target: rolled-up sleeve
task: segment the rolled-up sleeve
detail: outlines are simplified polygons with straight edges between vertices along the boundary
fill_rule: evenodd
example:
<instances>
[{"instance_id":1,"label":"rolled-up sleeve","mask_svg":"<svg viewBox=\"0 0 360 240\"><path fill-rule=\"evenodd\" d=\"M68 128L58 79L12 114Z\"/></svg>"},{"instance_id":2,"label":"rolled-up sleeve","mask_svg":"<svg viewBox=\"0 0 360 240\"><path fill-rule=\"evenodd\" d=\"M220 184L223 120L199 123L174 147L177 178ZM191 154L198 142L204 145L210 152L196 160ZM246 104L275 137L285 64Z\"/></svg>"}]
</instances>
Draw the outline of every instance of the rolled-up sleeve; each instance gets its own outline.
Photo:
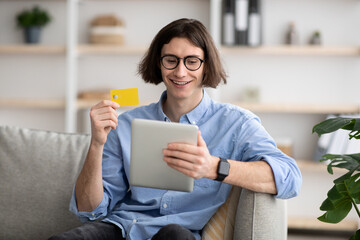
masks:
<instances>
[{"instance_id":1,"label":"rolled-up sleeve","mask_svg":"<svg viewBox=\"0 0 360 240\"><path fill-rule=\"evenodd\" d=\"M299 194L302 182L302 178L301 173L294 159L285 154L278 149L274 141L261 124L258 118L255 117L245 122L241 127L241 133L238 138L241 151L240 158L244 161L255 161L262 160L267 162L272 169L274 175L277 192L276 197L279 198L286 199L294 197Z\"/></svg>"},{"instance_id":2,"label":"rolled-up sleeve","mask_svg":"<svg viewBox=\"0 0 360 240\"><path fill-rule=\"evenodd\" d=\"M263 160L264 160L269 164L272 169L274 175L276 187L277 189L277 193L276 197L279 198L286 199L294 197L299 194L302 182L302 177L300 171L297 166L295 160L289 157L284 156L283 158L279 157L264 156Z\"/></svg>"},{"instance_id":3,"label":"rolled-up sleeve","mask_svg":"<svg viewBox=\"0 0 360 240\"><path fill-rule=\"evenodd\" d=\"M74 188L72 196L70 203L70 211L77 215L81 222L93 221L106 216L107 212L108 200L108 196L105 194L104 193L103 198L99 205L92 211L91 212L79 211L78 210L76 202L75 188Z\"/></svg>"},{"instance_id":4,"label":"rolled-up sleeve","mask_svg":"<svg viewBox=\"0 0 360 240\"><path fill-rule=\"evenodd\" d=\"M71 200L70 201L70 211L77 215L83 222L87 221L91 221L107 216L107 215L121 199L123 199L125 195L129 188L128 183L124 169L124 166L122 158L122 153L119 140L117 133L118 129L111 130L108 136L107 141L105 144L103 153L102 166L103 184L104 192L102 201L100 203L93 211L89 212L78 211L76 198L75 191L75 186L74 188Z\"/></svg>"}]
</instances>

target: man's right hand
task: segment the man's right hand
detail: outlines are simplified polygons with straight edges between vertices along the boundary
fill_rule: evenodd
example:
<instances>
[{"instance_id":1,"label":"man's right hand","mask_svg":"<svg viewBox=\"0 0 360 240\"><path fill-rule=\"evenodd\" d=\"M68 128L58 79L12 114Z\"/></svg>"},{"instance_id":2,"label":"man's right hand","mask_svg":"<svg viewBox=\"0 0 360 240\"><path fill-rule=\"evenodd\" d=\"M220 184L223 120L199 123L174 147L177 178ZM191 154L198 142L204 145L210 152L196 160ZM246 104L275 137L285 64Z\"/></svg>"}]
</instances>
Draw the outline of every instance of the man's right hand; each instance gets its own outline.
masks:
<instances>
[{"instance_id":1,"label":"man's right hand","mask_svg":"<svg viewBox=\"0 0 360 240\"><path fill-rule=\"evenodd\" d=\"M91 108L90 115L91 122L92 144L96 144L98 146L103 146L107 140L107 136L111 129L115 129L118 123L116 109L120 107L118 103L108 100L103 100Z\"/></svg>"},{"instance_id":2,"label":"man's right hand","mask_svg":"<svg viewBox=\"0 0 360 240\"><path fill-rule=\"evenodd\" d=\"M111 130L116 128L118 123L116 109L120 107L118 104L109 100L103 100L91 108L90 114L91 122L91 142L87 156L76 183L75 192L78 210L90 212L94 210L100 203L103 197L102 170L102 159L103 147L107 139L107 136Z\"/></svg>"}]
</instances>

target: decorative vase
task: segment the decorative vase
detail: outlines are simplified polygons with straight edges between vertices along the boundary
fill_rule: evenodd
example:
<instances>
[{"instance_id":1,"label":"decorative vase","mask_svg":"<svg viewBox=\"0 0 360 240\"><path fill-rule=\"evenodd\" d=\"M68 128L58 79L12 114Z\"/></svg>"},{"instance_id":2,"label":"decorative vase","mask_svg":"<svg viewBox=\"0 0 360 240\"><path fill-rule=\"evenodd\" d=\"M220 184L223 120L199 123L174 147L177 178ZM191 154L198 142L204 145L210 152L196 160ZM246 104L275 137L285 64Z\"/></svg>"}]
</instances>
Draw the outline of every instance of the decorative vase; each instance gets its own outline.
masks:
<instances>
[{"instance_id":1,"label":"decorative vase","mask_svg":"<svg viewBox=\"0 0 360 240\"><path fill-rule=\"evenodd\" d=\"M25 42L31 44L35 44L39 43L40 39L41 29L40 27L35 26L33 27L29 27L24 29L24 32Z\"/></svg>"}]
</instances>

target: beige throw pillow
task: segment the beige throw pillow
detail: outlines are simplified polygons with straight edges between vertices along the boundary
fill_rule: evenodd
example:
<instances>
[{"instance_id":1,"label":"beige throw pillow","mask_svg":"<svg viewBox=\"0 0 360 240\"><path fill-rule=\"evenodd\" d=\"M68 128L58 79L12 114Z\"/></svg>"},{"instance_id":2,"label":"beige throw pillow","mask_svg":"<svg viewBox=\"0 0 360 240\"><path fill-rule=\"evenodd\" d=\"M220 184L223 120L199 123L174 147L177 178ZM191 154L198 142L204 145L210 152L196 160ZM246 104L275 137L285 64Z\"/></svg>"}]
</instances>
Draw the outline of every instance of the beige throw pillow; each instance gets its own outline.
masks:
<instances>
[{"instance_id":1,"label":"beige throw pillow","mask_svg":"<svg viewBox=\"0 0 360 240\"><path fill-rule=\"evenodd\" d=\"M233 187L226 202L220 207L205 226L202 233L202 240L233 240L234 226L235 220L237 207L240 195L241 188L237 187Z\"/></svg>"}]
</instances>

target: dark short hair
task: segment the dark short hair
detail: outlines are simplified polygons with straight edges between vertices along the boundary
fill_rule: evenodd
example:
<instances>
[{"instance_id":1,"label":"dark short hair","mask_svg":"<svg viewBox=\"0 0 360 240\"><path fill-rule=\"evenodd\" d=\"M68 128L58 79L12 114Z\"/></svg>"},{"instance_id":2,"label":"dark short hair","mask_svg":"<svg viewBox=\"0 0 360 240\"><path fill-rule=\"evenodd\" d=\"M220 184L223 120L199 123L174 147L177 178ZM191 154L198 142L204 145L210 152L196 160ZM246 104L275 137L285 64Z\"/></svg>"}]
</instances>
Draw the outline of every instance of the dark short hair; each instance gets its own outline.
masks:
<instances>
[{"instance_id":1,"label":"dark short hair","mask_svg":"<svg viewBox=\"0 0 360 240\"><path fill-rule=\"evenodd\" d=\"M145 54L138 66L138 72L146 83L152 83L156 85L162 82L162 78L160 66L160 62L161 52L163 45L168 44L174 37L184 38L188 39L193 44L203 50L205 62L204 63L204 77L202 81L202 86L216 88L222 80L226 85L226 74L222 65L218 51L211 36L203 24L198 20L182 18L183 19L176 20L167 25L160 30L153 40L148 50Z\"/></svg>"}]
</instances>

